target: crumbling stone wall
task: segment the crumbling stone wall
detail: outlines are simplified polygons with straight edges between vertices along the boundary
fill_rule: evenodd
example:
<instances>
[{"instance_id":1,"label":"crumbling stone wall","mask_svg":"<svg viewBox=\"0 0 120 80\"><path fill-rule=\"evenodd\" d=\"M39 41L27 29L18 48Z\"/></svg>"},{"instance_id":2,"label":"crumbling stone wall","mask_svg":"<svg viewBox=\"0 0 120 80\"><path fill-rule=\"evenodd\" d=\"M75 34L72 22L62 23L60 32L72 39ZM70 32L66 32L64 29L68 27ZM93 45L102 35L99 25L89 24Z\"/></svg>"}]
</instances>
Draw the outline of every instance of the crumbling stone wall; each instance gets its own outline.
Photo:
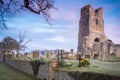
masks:
<instances>
[{"instance_id":1,"label":"crumbling stone wall","mask_svg":"<svg viewBox=\"0 0 120 80\"><path fill-rule=\"evenodd\" d=\"M87 72L74 71L60 70L56 70L54 73L54 79L57 80L119 80L120 78L120 76L116 76L101 74L99 73Z\"/></svg>"},{"instance_id":2,"label":"crumbling stone wall","mask_svg":"<svg viewBox=\"0 0 120 80\"><path fill-rule=\"evenodd\" d=\"M110 55L113 55L117 57L115 58L120 58L120 46L115 46L116 44L112 42L112 41L107 38L104 32L104 23L103 12L103 8L94 9L91 5L87 5L82 8L81 9L81 17L79 22L79 26L78 41L78 52L81 52L83 56L84 55L88 55L88 50L92 50L90 51L92 56L94 56L94 54L96 55L100 55L98 56L102 59L100 60L107 61L108 61L110 57Z\"/></svg>"},{"instance_id":3,"label":"crumbling stone wall","mask_svg":"<svg viewBox=\"0 0 120 80\"><path fill-rule=\"evenodd\" d=\"M108 43L102 43L101 46L101 60L103 61L107 61L108 59L108 54L109 56L108 49Z\"/></svg>"},{"instance_id":4,"label":"crumbling stone wall","mask_svg":"<svg viewBox=\"0 0 120 80\"><path fill-rule=\"evenodd\" d=\"M120 46L116 46L115 48L116 50L116 57L119 58L120 58Z\"/></svg>"},{"instance_id":5,"label":"crumbling stone wall","mask_svg":"<svg viewBox=\"0 0 120 80\"><path fill-rule=\"evenodd\" d=\"M29 74L33 74L32 67L29 61L25 61L17 60L10 60L6 62L12 67L25 73Z\"/></svg>"},{"instance_id":6,"label":"crumbling stone wall","mask_svg":"<svg viewBox=\"0 0 120 80\"><path fill-rule=\"evenodd\" d=\"M116 46L116 44L114 44L114 43L107 40L107 41L99 43L94 43L92 49L92 55L97 54L99 54L99 59L103 61L110 61L113 60L111 61L116 60L118 59L116 58L120 58L120 46ZM112 56L113 56L113 57L112 58Z\"/></svg>"},{"instance_id":7,"label":"crumbling stone wall","mask_svg":"<svg viewBox=\"0 0 120 80\"><path fill-rule=\"evenodd\" d=\"M58 62L46 62L46 63L39 66L39 70L37 76L38 78L43 79L52 80L54 76L53 77L54 72L53 74L53 68L56 67L57 63ZM16 60L10 60L6 62L12 67L18 70L27 74L29 74L33 75L32 65L31 65L30 61L26 61Z\"/></svg>"},{"instance_id":8,"label":"crumbling stone wall","mask_svg":"<svg viewBox=\"0 0 120 80\"><path fill-rule=\"evenodd\" d=\"M54 73L54 79L57 80L72 80L74 79L70 77L68 73L70 71L62 70L55 70Z\"/></svg>"},{"instance_id":9,"label":"crumbling stone wall","mask_svg":"<svg viewBox=\"0 0 120 80\"><path fill-rule=\"evenodd\" d=\"M79 51L85 54L86 52L86 48L92 48L92 46L94 42L95 39L98 38L100 39L100 42L103 42L107 40L107 38L104 32L104 27L103 12L103 8L94 9L91 5L87 5L82 8L81 9L81 18L79 22L79 26L78 41L78 51Z\"/></svg>"},{"instance_id":10,"label":"crumbling stone wall","mask_svg":"<svg viewBox=\"0 0 120 80\"><path fill-rule=\"evenodd\" d=\"M53 68L57 65L53 63L57 63L55 62L47 62L43 65L41 65L40 64L38 73L37 77L41 78L39 79L43 79L52 80L53 78L53 73L54 75ZM55 65L55 66L54 67L54 65Z\"/></svg>"}]
</instances>

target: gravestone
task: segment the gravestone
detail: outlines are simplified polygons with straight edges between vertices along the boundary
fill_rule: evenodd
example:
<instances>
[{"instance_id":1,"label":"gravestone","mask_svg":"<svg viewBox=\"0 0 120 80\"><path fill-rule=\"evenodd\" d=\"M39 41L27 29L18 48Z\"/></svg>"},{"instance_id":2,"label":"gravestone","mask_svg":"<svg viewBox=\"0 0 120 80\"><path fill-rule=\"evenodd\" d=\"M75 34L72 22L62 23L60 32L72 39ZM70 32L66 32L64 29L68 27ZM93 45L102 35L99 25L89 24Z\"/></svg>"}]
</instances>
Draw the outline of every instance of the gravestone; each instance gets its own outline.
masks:
<instances>
[{"instance_id":1,"label":"gravestone","mask_svg":"<svg viewBox=\"0 0 120 80\"><path fill-rule=\"evenodd\" d=\"M39 57L39 51L33 51L33 59L38 59Z\"/></svg>"}]
</instances>

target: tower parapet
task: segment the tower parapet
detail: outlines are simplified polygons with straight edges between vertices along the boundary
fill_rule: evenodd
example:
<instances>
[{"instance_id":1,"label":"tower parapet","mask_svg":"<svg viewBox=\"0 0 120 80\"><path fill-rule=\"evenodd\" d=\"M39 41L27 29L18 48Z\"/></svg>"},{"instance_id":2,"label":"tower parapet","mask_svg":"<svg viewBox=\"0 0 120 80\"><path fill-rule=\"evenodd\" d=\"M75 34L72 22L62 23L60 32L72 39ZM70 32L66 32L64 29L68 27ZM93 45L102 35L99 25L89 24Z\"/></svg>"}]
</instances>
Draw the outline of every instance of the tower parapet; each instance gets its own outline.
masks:
<instances>
[{"instance_id":1,"label":"tower parapet","mask_svg":"<svg viewBox=\"0 0 120 80\"><path fill-rule=\"evenodd\" d=\"M101 18L103 18L103 8L101 7L96 9L95 10L95 16L97 16Z\"/></svg>"},{"instance_id":2,"label":"tower parapet","mask_svg":"<svg viewBox=\"0 0 120 80\"><path fill-rule=\"evenodd\" d=\"M87 5L82 8L81 9L81 17L85 17L91 15L95 15L94 9L91 5Z\"/></svg>"}]
</instances>

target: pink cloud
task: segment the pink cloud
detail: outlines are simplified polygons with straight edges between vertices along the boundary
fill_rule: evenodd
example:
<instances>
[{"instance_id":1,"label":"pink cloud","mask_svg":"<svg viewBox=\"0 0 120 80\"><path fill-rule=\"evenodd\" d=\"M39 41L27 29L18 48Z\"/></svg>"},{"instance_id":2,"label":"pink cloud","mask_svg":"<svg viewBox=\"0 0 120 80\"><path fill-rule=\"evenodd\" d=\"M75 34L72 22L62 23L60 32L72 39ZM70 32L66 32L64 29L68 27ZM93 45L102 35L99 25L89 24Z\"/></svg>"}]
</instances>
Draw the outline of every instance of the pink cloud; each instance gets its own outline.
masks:
<instances>
[{"instance_id":1,"label":"pink cloud","mask_svg":"<svg viewBox=\"0 0 120 80\"><path fill-rule=\"evenodd\" d=\"M65 12L65 14L63 16L65 19L71 22L77 22L78 21L77 16L77 14L75 12L71 11L69 12Z\"/></svg>"},{"instance_id":2,"label":"pink cloud","mask_svg":"<svg viewBox=\"0 0 120 80\"><path fill-rule=\"evenodd\" d=\"M77 12L73 10L69 11L71 10L62 9L60 9L56 11L54 9L52 12L51 17L56 20L66 20L66 21L74 23L74 22L78 22Z\"/></svg>"}]
</instances>

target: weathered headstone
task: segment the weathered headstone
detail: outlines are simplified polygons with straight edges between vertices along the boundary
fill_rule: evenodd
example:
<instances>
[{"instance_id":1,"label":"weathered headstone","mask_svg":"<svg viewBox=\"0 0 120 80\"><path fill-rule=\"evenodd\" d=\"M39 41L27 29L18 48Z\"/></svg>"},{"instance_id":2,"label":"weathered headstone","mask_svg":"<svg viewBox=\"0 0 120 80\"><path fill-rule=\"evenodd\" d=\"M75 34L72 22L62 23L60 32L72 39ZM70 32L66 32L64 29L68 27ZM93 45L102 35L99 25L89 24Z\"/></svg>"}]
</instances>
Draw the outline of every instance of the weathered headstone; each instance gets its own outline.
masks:
<instances>
[{"instance_id":1,"label":"weathered headstone","mask_svg":"<svg viewBox=\"0 0 120 80\"><path fill-rule=\"evenodd\" d=\"M39 57L39 51L33 51L33 59L38 59Z\"/></svg>"},{"instance_id":2,"label":"weathered headstone","mask_svg":"<svg viewBox=\"0 0 120 80\"><path fill-rule=\"evenodd\" d=\"M52 58L52 54L49 52L47 52L46 55L47 58Z\"/></svg>"}]
</instances>

